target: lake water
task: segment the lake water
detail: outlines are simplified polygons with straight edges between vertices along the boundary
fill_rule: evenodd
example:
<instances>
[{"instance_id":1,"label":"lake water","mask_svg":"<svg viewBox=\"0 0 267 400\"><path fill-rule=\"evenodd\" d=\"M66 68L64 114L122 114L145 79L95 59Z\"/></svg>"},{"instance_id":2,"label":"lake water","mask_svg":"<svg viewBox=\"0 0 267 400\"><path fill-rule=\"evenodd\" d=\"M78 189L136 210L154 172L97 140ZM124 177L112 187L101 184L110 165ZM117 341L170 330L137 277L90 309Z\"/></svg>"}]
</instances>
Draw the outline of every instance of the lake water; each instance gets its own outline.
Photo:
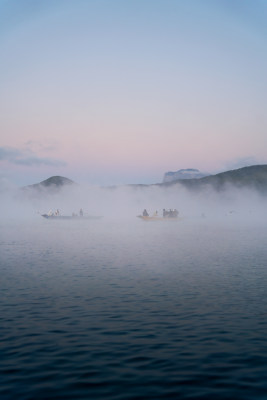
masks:
<instances>
[{"instance_id":1,"label":"lake water","mask_svg":"<svg viewBox=\"0 0 267 400\"><path fill-rule=\"evenodd\" d=\"M121 221L104 219L96 221L47 221L37 216L33 221L17 221L2 222L0 229L0 394L1 400L48 399L199 399L267 399L267 221L246 222L228 218L216 222L202 219L149 223L136 219Z\"/></svg>"}]
</instances>

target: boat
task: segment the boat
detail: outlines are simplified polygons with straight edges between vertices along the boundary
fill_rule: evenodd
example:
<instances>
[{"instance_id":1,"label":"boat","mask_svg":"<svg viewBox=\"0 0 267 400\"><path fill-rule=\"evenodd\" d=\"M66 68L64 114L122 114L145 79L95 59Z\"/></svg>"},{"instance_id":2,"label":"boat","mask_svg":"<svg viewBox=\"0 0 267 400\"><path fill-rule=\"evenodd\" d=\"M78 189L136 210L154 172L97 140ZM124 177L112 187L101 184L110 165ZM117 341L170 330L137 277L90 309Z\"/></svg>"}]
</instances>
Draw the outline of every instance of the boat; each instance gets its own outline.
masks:
<instances>
[{"instance_id":1,"label":"boat","mask_svg":"<svg viewBox=\"0 0 267 400\"><path fill-rule=\"evenodd\" d=\"M46 219L57 220L93 220L100 219L103 217L101 216L84 216L74 215L70 216L64 215L54 215L42 214L40 215Z\"/></svg>"},{"instance_id":2,"label":"boat","mask_svg":"<svg viewBox=\"0 0 267 400\"><path fill-rule=\"evenodd\" d=\"M145 221L175 221L179 218L178 217L179 212L175 209L171 209L167 211L168 210L163 209L163 211L162 216L159 216L157 211L151 216L148 214L146 209L144 209L143 214L144 215L138 215L137 217Z\"/></svg>"}]
</instances>

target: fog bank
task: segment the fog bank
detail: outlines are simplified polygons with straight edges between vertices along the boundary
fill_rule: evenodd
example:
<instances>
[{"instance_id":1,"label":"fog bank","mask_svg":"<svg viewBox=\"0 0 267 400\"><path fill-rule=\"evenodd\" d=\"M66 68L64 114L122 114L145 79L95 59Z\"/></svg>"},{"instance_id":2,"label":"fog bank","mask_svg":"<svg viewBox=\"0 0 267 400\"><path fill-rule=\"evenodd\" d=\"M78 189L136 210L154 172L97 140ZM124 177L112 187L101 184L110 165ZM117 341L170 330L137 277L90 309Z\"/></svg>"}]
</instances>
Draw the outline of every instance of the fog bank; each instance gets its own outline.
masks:
<instances>
[{"instance_id":1,"label":"fog bank","mask_svg":"<svg viewBox=\"0 0 267 400\"><path fill-rule=\"evenodd\" d=\"M176 185L167 188L155 185L145 186L123 186L111 188L104 188L92 186L80 185L67 186L60 189L45 188L38 190L31 189L24 191L20 189L8 186L5 182L1 182L0 190L1 200L1 216L2 220L13 218L20 219L30 219L39 218L41 214L58 209L63 216L78 213L81 207L85 214L102 216L107 219L113 219L130 220L141 214L145 207L151 216L156 210L161 216L163 208L168 209L176 208L179 212L179 217L184 219L191 220L202 218L209 220L222 220L229 217L242 220L246 219L255 220L265 220L266 198L255 191L244 189L237 189L230 185L223 191L217 192L210 188L200 191L189 191L182 186Z\"/></svg>"}]
</instances>

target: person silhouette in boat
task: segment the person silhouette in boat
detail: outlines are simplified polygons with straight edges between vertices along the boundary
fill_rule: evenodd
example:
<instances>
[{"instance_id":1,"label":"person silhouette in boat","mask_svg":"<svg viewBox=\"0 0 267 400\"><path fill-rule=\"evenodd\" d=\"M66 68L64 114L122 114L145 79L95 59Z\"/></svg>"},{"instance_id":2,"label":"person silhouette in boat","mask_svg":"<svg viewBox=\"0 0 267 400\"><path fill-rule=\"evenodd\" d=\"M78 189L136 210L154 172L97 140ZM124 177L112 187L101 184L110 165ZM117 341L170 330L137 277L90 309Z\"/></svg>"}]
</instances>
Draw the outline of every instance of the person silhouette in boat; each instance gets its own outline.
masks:
<instances>
[{"instance_id":1,"label":"person silhouette in boat","mask_svg":"<svg viewBox=\"0 0 267 400\"><path fill-rule=\"evenodd\" d=\"M173 214L174 218L177 218L179 213L177 209L174 209Z\"/></svg>"},{"instance_id":2,"label":"person silhouette in boat","mask_svg":"<svg viewBox=\"0 0 267 400\"><path fill-rule=\"evenodd\" d=\"M144 209L143 214L143 216L149 216L149 215L146 209Z\"/></svg>"}]
</instances>

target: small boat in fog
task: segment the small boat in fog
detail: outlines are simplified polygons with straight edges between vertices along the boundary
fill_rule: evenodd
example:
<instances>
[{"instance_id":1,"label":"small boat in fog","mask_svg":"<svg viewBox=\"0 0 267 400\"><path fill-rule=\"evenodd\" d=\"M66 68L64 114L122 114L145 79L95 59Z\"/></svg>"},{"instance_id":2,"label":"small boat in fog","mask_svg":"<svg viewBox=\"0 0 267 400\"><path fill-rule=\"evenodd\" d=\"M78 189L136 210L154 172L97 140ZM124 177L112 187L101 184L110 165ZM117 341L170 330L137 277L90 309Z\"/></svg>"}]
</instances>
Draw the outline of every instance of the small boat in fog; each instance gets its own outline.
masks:
<instances>
[{"instance_id":1,"label":"small boat in fog","mask_svg":"<svg viewBox=\"0 0 267 400\"><path fill-rule=\"evenodd\" d=\"M101 216L84 216L74 215L70 216L60 215L54 215L42 214L40 215L46 219L57 220L93 220L100 219L103 217Z\"/></svg>"},{"instance_id":2,"label":"small boat in fog","mask_svg":"<svg viewBox=\"0 0 267 400\"><path fill-rule=\"evenodd\" d=\"M160 216L159 216L157 210L151 217L148 213L146 209L144 209L143 214L138 216L137 217L145 221L174 221L178 219L178 211L175 209L171 209L167 211L168 210L163 209L162 217Z\"/></svg>"},{"instance_id":3,"label":"small boat in fog","mask_svg":"<svg viewBox=\"0 0 267 400\"><path fill-rule=\"evenodd\" d=\"M53 213L51 209L48 213L44 214L42 214L40 215L46 219L59 220L93 220L102 218L102 216L95 216L89 215L86 213L85 215L83 209L81 208L78 214L74 212L73 211L72 215L62 215L58 209L54 212Z\"/></svg>"}]
</instances>

